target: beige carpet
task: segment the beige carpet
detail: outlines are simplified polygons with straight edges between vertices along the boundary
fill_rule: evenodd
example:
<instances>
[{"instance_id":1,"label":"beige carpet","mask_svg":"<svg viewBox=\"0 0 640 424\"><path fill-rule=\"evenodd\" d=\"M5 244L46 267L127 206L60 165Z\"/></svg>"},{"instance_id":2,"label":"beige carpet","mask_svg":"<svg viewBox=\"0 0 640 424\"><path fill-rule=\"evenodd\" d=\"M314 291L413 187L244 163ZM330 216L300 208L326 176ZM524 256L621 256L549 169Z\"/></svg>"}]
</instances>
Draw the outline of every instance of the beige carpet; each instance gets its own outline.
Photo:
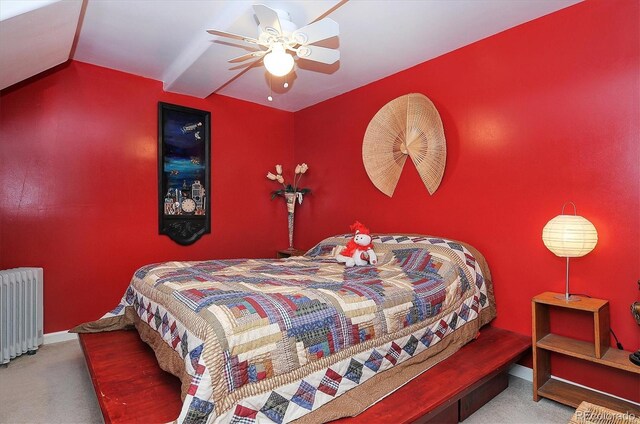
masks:
<instances>
[{"instance_id":1,"label":"beige carpet","mask_svg":"<svg viewBox=\"0 0 640 424\"><path fill-rule=\"evenodd\" d=\"M10 361L6 366L0 367L0 423L103 423L102 417L79 343L75 341L41 346L35 355L23 355Z\"/></svg>"},{"instance_id":2,"label":"beige carpet","mask_svg":"<svg viewBox=\"0 0 640 424\"><path fill-rule=\"evenodd\" d=\"M499 424L567 424L576 409L544 398L537 403L532 400L533 387L531 382L515 377L510 375L509 387L463 422L466 424L488 424L492 423Z\"/></svg>"},{"instance_id":3,"label":"beige carpet","mask_svg":"<svg viewBox=\"0 0 640 424\"><path fill-rule=\"evenodd\" d=\"M78 341L70 341L41 347L36 355L30 356L24 355L13 360L5 367L0 367L0 423L103 423L102 418ZM567 423L574 412L572 408L544 399L537 403L532 401L532 386L530 382L514 377L510 377L510 387L466 420L464 424L484 424Z\"/></svg>"}]
</instances>

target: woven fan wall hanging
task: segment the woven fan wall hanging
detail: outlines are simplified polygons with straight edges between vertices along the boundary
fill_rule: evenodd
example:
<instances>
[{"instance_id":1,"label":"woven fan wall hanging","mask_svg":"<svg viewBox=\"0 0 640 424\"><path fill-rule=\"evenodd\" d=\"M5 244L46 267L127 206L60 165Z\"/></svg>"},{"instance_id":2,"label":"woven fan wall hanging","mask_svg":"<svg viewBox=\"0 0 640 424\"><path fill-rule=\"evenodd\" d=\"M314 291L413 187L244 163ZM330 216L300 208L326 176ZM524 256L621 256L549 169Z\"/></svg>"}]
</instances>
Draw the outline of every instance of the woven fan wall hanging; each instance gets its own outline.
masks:
<instances>
[{"instance_id":1,"label":"woven fan wall hanging","mask_svg":"<svg viewBox=\"0 0 640 424\"><path fill-rule=\"evenodd\" d=\"M368 125L363 141L363 160L367 174L375 186L389 197L393 195L407 156L410 156L431 196L439 186L443 176L446 160L446 142L442 122L438 112L432 102L424 94L412 93L394 99L379 110Z\"/></svg>"}]
</instances>

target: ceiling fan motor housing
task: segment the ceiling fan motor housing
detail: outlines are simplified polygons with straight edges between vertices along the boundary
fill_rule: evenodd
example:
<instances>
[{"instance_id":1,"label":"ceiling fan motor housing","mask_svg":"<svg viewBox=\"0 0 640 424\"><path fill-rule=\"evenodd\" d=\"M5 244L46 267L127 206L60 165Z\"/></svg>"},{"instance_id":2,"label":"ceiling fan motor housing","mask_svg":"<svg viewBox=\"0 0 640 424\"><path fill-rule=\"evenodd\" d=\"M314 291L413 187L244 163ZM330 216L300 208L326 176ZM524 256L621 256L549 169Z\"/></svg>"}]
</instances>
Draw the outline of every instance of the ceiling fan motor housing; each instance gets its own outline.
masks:
<instances>
[{"instance_id":1,"label":"ceiling fan motor housing","mask_svg":"<svg viewBox=\"0 0 640 424\"><path fill-rule=\"evenodd\" d=\"M298 29L297 25L291 21L291 18L289 13L283 10L277 9L272 9L277 13L281 28L283 34L279 34L278 29L268 26L264 28L260 27L263 31L275 37L279 37L281 35L288 37L296 30Z\"/></svg>"}]
</instances>

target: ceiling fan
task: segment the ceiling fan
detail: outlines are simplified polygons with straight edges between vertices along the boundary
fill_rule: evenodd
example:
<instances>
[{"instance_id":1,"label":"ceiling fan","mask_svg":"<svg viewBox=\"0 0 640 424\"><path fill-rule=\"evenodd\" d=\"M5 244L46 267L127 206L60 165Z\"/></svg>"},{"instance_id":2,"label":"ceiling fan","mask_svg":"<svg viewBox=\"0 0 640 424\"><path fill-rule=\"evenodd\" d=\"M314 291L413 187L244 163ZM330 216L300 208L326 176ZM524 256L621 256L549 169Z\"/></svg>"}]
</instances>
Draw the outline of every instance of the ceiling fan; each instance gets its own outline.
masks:
<instances>
[{"instance_id":1,"label":"ceiling fan","mask_svg":"<svg viewBox=\"0 0 640 424\"><path fill-rule=\"evenodd\" d=\"M339 60L340 55L338 50L313 45L314 43L339 35L339 28L337 23L331 19L325 18L317 21L298 29L296 25L292 22L287 12L270 8L264 5L258 4L252 6L259 23L259 34L257 38L253 38L213 29L206 31L211 34L243 41L256 45L255 51L229 60L228 62L233 63L241 62L253 58L264 61L265 66L271 75L280 77L288 74L294 67L294 53L298 58L328 64L332 64Z\"/></svg>"}]
</instances>

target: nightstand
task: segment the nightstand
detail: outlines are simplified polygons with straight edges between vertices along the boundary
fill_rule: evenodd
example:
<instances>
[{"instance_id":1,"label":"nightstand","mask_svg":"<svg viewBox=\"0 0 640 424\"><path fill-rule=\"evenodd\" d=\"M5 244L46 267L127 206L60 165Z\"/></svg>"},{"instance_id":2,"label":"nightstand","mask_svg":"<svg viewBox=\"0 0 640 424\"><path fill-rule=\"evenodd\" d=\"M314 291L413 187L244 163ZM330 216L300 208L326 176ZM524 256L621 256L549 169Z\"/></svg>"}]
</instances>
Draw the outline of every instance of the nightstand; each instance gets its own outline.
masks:
<instances>
[{"instance_id":1,"label":"nightstand","mask_svg":"<svg viewBox=\"0 0 640 424\"><path fill-rule=\"evenodd\" d=\"M558 293L546 292L532 298L532 326L533 370L533 399L537 402L542 396L573 407L578 407L581 402L585 401L618 411L631 413L636 416L640 415L640 408L632 403L552 378L550 372L550 361L552 352L630 372L640 375L640 367L633 364L628 359L630 352L610 348L609 303L605 300L578 296L582 300L570 302L557 298ZM562 308L582 313L589 313L593 314L594 330L594 342L587 342L551 333L549 312L549 308Z\"/></svg>"},{"instance_id":2,"label":"nightstand","mask_svg":"<svg viewBox=\"0 0 640 424\"><path fill-rule=\"evenodd\" d=\"M289 249L278 250L276 253L276 258L280 259L283 258L287 258L293 256L301 256L305 254L306 253L305 251L293 248L287 248Z\"/></svg>"}]
</instances>

